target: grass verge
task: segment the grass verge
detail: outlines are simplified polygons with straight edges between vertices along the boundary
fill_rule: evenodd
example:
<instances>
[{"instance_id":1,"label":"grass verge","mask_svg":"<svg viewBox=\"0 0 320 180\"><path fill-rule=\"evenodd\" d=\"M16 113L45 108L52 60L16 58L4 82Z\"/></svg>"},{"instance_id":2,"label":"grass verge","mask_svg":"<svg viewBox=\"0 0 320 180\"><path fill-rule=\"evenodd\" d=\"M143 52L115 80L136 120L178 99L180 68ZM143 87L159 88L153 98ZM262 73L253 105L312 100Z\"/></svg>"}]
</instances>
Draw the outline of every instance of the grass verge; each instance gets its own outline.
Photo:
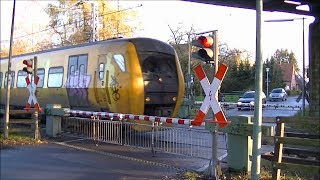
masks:
<instances>
[{"instance_id":1,"label":"grass verge","mask_svg":"<svg viewBox=\"0 0 320 180\"><path fill-rule=\"evenodd\" d=\"M45 144L48 142L44 140L35 140L32 136L28 135L14 134L10 134L8 138L4 138L4 134L2 133L1 132L0 143L0 147L1 149L11 147L25 145L32 145L41 144Z\"/></svg>"}]
</instances>

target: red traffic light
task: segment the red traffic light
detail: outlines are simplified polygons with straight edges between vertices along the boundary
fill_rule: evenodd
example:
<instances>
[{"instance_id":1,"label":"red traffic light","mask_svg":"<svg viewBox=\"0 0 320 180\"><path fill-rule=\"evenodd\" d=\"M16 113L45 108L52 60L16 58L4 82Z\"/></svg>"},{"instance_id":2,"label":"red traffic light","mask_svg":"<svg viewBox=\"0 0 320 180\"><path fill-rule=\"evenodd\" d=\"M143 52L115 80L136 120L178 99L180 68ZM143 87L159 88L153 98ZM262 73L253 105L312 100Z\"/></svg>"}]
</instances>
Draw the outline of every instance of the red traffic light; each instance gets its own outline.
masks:
<instances>
[{"instance_id":1,"label":"red traffic light","mask_svg":"<svg viewBox=\"0 0 320 180\"><path fill-rule=\"evenodd\" d=\"M201 48L195 52L192 53L192 57L198 59L199 59L206 62L207 63L212 61L214 56L213 45L214 47L214 41L213 37L209 36L199 36L198 38L192 41L192 45L196 46Z\"/></svg>"},{"instance_id":2,"label":"red traffic light","mask_svg":"<svg viewBox=\"0 0 320 180\"><path fill-rule=\"evenodd\" d=\"M32 67L33 63L34 62L30 59L31 60L23 60L23 64L27 65L27 67Z\"/></svg>"},{"instance_id":3,"label":"red traffic light","mask_svg":"<svg viewBox=\"0 0 320 180\"><path fill-rule=\"evenodd\" d=\"M213 43L213 38L209 36L200 36L197 40L197 42L205 48L209 48L212 47Z\"/></svg>"},{"instance_id":4,"label":"red traffic light","mask_svg":"<svg viewBox=\"0 0 320 180\"><path fill-rule=\"evenodd\" d=\"M24 71L28 73L29 74L33 74L33 70L32 66L33 64L33 60L31 59L29 60L23 60L23 64L24 64L28 67L24 67L23 70Z\"/></svg>"}]
</instances>

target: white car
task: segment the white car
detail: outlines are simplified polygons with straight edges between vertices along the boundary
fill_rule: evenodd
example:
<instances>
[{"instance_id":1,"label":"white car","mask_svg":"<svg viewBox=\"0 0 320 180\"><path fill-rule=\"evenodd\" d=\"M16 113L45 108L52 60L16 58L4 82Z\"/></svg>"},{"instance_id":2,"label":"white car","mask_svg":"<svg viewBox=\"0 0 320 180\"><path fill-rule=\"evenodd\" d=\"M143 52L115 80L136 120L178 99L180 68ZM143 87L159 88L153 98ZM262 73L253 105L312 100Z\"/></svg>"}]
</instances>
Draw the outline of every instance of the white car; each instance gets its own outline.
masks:
<instances>
[{"instance_id":1,"label":"white car","mask_svg":"<svg viewBox=\"0 0 320 180\"><path fill-rule=\"evenodd\" d=\"M254 108L254 104L255 98L254 99L255 93L255 91L248 91L246 92L242 95L238 101L237 106L238 110L244 109L249 108L247 109L252 109ZM266 102L266 96L264 92L262 92L261 96L262 100L262 104L265 104Z\"/></svg>"},{"instance_id":2,"label":"white car","mask_svg":"<svg viewBox=\"0 0 320 180\"><path fill-rule=\"evenodd\" d=\"M269 100L272 101L282 100L283 101L287 100L287 95L286 91L282 88L276 88L272 90L269 96Z\"/></svg>"}]
</instances>

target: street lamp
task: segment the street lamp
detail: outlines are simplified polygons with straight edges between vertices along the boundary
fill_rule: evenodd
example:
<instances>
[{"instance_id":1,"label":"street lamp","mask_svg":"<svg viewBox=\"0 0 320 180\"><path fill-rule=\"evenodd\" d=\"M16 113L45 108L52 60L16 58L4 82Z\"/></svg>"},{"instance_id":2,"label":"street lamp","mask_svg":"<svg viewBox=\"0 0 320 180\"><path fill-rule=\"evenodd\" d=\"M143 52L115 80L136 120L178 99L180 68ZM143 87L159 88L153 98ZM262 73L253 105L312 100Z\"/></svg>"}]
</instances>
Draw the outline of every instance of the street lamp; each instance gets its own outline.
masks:
<instances>
[{"instance_id":1,"label":"street lamp","mask_svg":"<svg viewBox=\"0 0 320 180\"><path fill-rule=\"evenodd\" d=\"M270 68L266 67L266 81L267 87L266 85L267 89L267 97L269 97L269 82L268 75Z\"/></svg>"},{"instance_id":2,"label":"street lamp","mask_svg":"<svg viewBox=\"0 0 320 180\"><path fill-rule=\"evenodd\" d=\"M302 57L303 63L303 69L302 67L303 72L301 73L303 73L302 78L303 76L302 94L302 116L304 116L305 112L305 39L304 26L305 22L303 21L307 18L303 17L301 18L284 19L270 20L265 20L265 22L285 22L297 20L302 20L302 24L303 26L302 31L303 29L302 36L303 37L302 39L303 43L302 41L303 47L302 46L303 51L303 59Z\"/></svg>"}]
</instances>

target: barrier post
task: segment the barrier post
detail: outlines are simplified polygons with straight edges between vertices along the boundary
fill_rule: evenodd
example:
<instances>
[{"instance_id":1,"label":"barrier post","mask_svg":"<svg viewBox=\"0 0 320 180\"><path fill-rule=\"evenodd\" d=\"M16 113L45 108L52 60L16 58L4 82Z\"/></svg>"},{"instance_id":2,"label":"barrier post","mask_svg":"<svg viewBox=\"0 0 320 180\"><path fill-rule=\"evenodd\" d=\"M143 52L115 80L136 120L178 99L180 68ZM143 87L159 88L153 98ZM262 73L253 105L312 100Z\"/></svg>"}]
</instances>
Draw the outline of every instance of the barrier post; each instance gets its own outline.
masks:
<instances>
[{"instance_id":1,"label":"barrier post","mask_svg":"<svg viewBox=\"0 0 320 180\"><path fill-rule=\"evenodd\" d=\"M155 144L155 123L157 123L153 121L152 124L152 147L151 152L152 150L152 156L155 157L155 146L154 148Z\"/></svg>"},{"instance_id":2,"label":"barrier post","mask_svg":"<svg viewBox=\"0 0 320 180\"><path fill-rule=\"evenodd\" d=\"M45 114L46 112L46 135L50 137L57 137L57 135L61 133L61 116L64 116L65 114L64 110L62 109L60 104L47 104Z\"/></svg>"},{"instance_id":3,"label":"barrier post","mask_svg":"<svg viewBox=\"0 0 320 180\"><path fill-rule=\"evenodd\" d=\"M37 140L41 139L41 137L38 124L39 124L38 121L39 123L38 113L37 111L33 111L33 114L32 114L34 122L34 139Z\"/></svg>"},{"instance_id":4,"label":"barrier post","mask_svg":"<svg viewBox=\"0 0 320 180\"><path fill-rule=\"evenodd\" d=\"M252 115L240 115L242 116L227 117L232 123L225 127L220 129L221 132L227 133L228 140L227 144L228 160L228 166L230 170L238 171L242 171L251 172L251 160L250 158L252 154L252 146L253 140L252 142L253 129L253 125L252 121L253 117ZM265 125L261 127L262 129L262 135L267 136L274 136L275 131L273 126L267 126Z\"/></svg>"},{"instance_id":5,"label":"barrier post","mask_svg":"<svg viewBox=\"0 0 320 180\"><path fill-rule=\"evenodd\" d=\"M230 169L235 170L246 170L246 172L250 171L251 169L251 162L249 158L252 154L252 140L251 136L247 136L246 134L241 134L239 125L241 124L246 125L252 124L252 120L250 116L244 117L246 116L239 116L236 120L232 121L232 126L233 124L236 128L237 124L239 128L238 134L234 133L228 133L228 165Z\"/></svg>"}]
</instances>

